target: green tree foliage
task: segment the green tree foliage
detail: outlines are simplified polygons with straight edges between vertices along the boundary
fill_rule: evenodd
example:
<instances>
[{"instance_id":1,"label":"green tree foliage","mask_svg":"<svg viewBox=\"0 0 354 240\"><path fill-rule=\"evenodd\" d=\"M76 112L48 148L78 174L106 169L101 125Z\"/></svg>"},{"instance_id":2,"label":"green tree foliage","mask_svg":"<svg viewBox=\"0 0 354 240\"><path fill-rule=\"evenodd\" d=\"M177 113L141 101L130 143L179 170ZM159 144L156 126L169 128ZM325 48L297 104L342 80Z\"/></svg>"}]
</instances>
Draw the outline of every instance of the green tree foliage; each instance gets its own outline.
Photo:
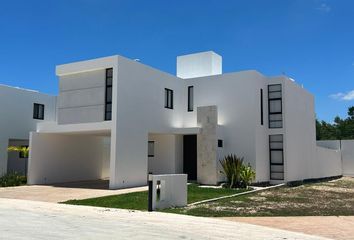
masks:
<instances>
[{"instance_id":1,"label":"green tree foliage","mask_svg":"<svg viewBox=\"0 0 354 240\"><path fill-rule=\"evenodd\" d=\"M350 139L354 139L354 106L353 106L348 109L348 117L342 120L339 116L335 117L333 124L322 121L316 120L316 136L317 140L335 140Z\"/></svg>"}]
</instances>

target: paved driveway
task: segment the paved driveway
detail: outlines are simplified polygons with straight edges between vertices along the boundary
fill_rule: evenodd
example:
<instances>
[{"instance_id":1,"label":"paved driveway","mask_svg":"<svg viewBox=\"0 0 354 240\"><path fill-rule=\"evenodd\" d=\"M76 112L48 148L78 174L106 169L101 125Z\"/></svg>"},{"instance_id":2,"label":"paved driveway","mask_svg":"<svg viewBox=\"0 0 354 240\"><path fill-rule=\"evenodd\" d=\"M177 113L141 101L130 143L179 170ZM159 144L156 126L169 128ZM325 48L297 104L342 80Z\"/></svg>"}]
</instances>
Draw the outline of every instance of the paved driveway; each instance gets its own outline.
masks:
<instances>
[{"instance_id":1,"label":"paved driveway","mask_svg":"<svg viewBox=\"0 0 354 240\"><path fill-rule=\"evenodd\" d=\"M141 187L125 189L115 190L108 190L108 181L99 180L97 181L87 181L67 183L63 184L47 185L38 185L24 186L12 187L0 188L0 198L6 198L28 200L40 201L49 202L62 202L67 200L92 198L97 197L122 194L130 192L142 191L147 190L147 187Z\"/></svg>"},{"instance_id":2,"label":"paved driveway","mask_svg":"<svg viewBox=\"0 0 354 240\"><path fill-rule=\"evenodd\" d=\"M51 203L20 200L0 199L0 239L12 240L33 239L57 240L68 239L144 239L212 239L265 240L295 239L302 240L319 240L324 238L317 237L259 226L242 223L228 221L212 218L204 218L155 212L153 213L115 209L110 209L81 206L75 206Z\"/></svg>"},{"instance_id":3,"label":"paved driveway","mask_svg":"<svg viewBox=\"0 0 354 240\"><path fill-rule=\"evenodd\" d=\"M232 221L248 223L277 228L286 230L299 232L332 238L332 239L345 240L354 239L354 216L311 216L307 217L237 217L223 218Z\"/></svg>"}]
</instances>

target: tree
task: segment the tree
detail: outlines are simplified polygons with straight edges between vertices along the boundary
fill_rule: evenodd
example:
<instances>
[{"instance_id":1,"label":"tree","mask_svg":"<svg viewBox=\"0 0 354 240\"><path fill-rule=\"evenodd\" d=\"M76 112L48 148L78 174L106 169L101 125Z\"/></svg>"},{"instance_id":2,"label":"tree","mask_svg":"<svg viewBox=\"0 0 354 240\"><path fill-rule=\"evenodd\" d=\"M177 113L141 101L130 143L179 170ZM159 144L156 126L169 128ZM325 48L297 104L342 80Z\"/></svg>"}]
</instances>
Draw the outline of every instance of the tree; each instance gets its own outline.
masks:
<instances>
[{"instance_id":1,"label":"tree","mask_svg":"<svg viewBox=\"0 0 354 240\"><path fill-rule=\"evenodd\" d=\"M8 151L10 152L12 151L21 153L24 158L28 158L29 156L29 147L21 146L10 146L9 148L8 146Z\"/></svg>"}]
</instances>

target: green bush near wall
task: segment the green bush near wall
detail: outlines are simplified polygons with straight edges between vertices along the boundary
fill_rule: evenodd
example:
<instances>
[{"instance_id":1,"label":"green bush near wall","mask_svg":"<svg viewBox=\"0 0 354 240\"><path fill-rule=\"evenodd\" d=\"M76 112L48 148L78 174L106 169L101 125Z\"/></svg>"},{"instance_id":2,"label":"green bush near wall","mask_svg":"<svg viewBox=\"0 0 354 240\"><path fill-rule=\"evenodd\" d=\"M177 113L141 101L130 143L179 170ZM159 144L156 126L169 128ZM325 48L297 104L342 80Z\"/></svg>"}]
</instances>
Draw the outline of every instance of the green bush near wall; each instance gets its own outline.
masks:
<instances>
[{"instance_id":1,"label":"green bush near wall","mask_svg":"<svg viewBox=\"0 0 354 240\"><path fill-rule=\"evenodd\" d=\"M0 178L0 187L4 187L17 186L24 185L27 183L27 179L26 176L21 175L15 172L11 172L13 173L8 173L1 177Z\"/></svg>"}]
</instances>

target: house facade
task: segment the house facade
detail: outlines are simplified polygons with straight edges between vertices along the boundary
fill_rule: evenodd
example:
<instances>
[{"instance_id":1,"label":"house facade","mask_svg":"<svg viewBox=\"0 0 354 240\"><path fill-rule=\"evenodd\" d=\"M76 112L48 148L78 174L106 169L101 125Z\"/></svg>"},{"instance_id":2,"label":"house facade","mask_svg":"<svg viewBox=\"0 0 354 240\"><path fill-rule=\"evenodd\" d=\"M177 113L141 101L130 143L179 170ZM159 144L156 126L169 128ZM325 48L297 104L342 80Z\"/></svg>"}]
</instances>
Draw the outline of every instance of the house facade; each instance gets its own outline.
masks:
<instances>
[{"instance_id":1,"label":"house facade","mask_svg":"<svg viewBox=\"0 0 354 240\"><path fill-rule=\"evenodd\" d=\"M36 91L3 85L0 85L0 176L8 172L17 172L23 174L27 173L27 158L24 156L17 152L8 152L7 149L10 146L29 146L29 135L31 131L36 131L37 127L37 123L45 121L54 121L56 118L56 97L41 93Z\"/></svg>"},{"instance_id":2,"label":"house facade","mask_svg":"<svg viewBox=\"0 0 354 240\"><path fill-rule=\"evenodd\" d=\"M267 77L254 70L231 73L222 73L222 57L212 51L181 56L177 58L177 72L175 76L121 56L114 56L60 65L56 67L56 74L59 79L59 93L57 100L55 120L38 123L36 131L31 132L30 141L29 173L28 180L30 184L45 184L58 182L101 179L109 179L111 189L146 185L147 173L160 174L187 173L189 179L204 184L215 184L224 180L219 162L225 155L235 154L241 157L256 170L256 182L268 182L275 183L338 175L342 172L319 171L316 162L315 117L313 95L286 76Z\"/></svg>"}]
</instances>

